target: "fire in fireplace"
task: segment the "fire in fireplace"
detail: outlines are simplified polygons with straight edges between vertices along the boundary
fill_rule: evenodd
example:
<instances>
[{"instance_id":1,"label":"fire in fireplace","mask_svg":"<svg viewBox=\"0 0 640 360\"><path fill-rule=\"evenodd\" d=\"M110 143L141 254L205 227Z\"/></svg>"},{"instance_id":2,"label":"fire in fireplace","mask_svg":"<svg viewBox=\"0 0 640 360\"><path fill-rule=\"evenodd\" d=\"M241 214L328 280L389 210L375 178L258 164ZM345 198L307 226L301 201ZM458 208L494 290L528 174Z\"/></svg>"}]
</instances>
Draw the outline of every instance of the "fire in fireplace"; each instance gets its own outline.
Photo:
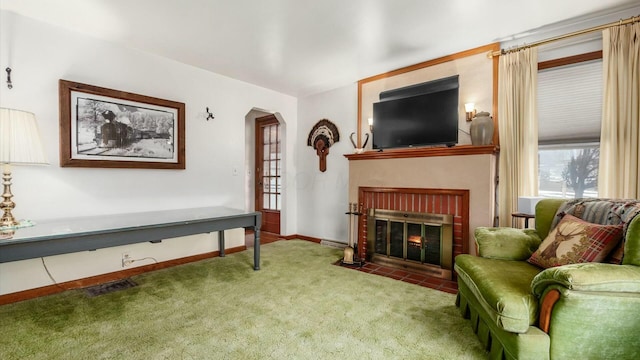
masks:
<instances>
[{"instance_id":1,"label":"fire in fireplace","mask_svg":"<svg viewBox=\"0 0 640 360\"><path fill-rule=\"evenodd\" d=\"M449 215L393 211L376 209L370 209L368 214L367 245L368 243L367 256L372 262L383 263L388 265L425 271L431 275L446 279L451 279L452 272L453 232L453 216Z\"/></svg>"}]
</instances>

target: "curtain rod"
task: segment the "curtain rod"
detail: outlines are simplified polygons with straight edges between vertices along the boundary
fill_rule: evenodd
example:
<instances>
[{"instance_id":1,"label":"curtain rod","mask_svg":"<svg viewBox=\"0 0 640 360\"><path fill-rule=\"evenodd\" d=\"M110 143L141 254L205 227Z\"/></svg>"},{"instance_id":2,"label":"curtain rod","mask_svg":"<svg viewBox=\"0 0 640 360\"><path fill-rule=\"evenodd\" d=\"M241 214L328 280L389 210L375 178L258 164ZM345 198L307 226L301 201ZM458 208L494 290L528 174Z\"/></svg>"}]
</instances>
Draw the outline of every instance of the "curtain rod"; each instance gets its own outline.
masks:
<instances>
[{"instance_id":1,"label":"curtain rod","mask_svg":"<svg viewBox=\"0 0 640 360\"><path fill-rule=\"evenodd\" d=\"M558 36L543 40L538 41L527 45L519 46L515 48L507 50L503 49L490 52L487 55L488 58L492 58L495 56L499 56L511 52L513 52L530 47L538 46L568 38L585 34L592 32L606 29L615 26L619 26L634 23L640 21L640 15L638 16L634 16L630 18L613 22L606 24Z\"/></svg>"}]
</instances>

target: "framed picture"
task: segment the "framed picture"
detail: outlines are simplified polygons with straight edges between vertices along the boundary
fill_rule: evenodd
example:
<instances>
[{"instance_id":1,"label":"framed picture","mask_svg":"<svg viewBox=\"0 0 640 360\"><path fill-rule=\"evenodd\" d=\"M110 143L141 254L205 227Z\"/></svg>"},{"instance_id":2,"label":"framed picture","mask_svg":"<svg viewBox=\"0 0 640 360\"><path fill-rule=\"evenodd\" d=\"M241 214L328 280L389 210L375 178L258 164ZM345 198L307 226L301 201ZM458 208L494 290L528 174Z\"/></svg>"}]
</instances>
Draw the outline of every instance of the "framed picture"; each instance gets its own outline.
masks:
<instances>
[{"instance_id":1,"label":"framed picture","mask_svg":"<svg viewBox=\"0 0 640 360\"><path fill-rule=\"evenodd\" d=\"M138 168L167 169L185 169L185 104L167 100L63 80L59 80L60 115L60 163L62 167Z\"/></svg>"}]
</instances>

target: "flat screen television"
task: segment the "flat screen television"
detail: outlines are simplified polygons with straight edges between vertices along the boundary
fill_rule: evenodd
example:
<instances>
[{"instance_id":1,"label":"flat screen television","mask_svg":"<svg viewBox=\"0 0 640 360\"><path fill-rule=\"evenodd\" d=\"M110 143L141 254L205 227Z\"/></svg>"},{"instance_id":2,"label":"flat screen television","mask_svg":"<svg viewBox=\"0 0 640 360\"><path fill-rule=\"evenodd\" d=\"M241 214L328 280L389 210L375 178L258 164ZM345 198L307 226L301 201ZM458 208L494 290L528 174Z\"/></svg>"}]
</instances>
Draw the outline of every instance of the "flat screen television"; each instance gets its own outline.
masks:
<instances>
[{"instance_id":1,"label":"flat screen television","mask_svg":"<svg viewBox=\"0 0 640 360\"><path fill-rule=\"evenodd\" d=\"M454 76L380 94L381 101L373 104L373 149L379 149L440 145L452 146L458 143L458 76Z\"/></svg>"}]
</instances>

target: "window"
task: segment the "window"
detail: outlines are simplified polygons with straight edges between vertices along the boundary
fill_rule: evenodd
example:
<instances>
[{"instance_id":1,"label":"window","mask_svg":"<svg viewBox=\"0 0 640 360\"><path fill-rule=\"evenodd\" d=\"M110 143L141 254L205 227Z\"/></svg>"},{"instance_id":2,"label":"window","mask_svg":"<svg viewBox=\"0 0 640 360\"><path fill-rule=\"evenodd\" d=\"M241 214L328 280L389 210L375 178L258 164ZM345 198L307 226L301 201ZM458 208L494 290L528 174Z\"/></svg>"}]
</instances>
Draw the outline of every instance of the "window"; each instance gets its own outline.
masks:
<instances>
[{"instance_id":1,"label":"window","mask_svg":"<svg viewBox=\"0 0 640 360\"><path fill-rule=\"evenodd\" d=\"M598 197L597 183L599 152L599 143L584 143L582 144L550 145L539 145L539 195L545 197L575 198L588 197Z\"/></svg>"},{"instance_id":2,"label":"window","mask_svg":"<svg viewBox=\"0 0 640 360\"><path fill-rule=\"evenodd\" d=\"M262 127L263 137L263 149L262 153L263 161L263 174L262 172L263 196L262 209L281 210L281 158L279 130L279 124L275 121Z\"/></svg>"},{"instance_id":3,"label":"window","mask_svg":"<svg viewBox=\"0 0 640 360\"><path fill-rule=\"evenodd\" d=\"M599 155L599 143L602 108L602 59L592 60L569 63L540 70L538 76L539 163L539 195L545 197L560 197L564 198L583 197L597 197L597 179Z\"/></svg>"}]
</instances>

